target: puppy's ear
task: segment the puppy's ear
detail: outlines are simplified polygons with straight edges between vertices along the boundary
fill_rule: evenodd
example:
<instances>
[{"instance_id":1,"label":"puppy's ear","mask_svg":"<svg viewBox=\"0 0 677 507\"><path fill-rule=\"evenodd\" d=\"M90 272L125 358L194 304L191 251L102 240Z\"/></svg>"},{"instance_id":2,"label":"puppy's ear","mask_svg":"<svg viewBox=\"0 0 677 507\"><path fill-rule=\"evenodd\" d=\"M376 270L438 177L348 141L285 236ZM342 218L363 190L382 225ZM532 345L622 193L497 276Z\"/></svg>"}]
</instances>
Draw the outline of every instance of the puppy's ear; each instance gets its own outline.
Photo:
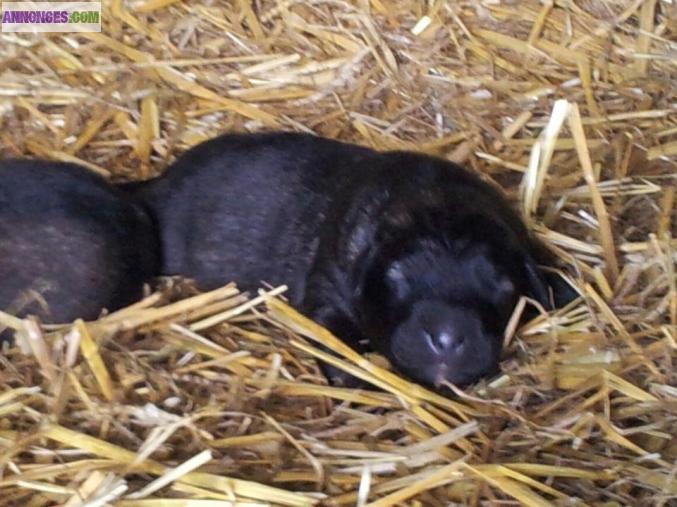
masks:
<instances>
[{"instance_id":1,"label":"puppy's ear","mask_svg":"<svg viewBox=\"0 0 677 507\"><path fill-rule=\"evenodd\" d=\"M533 299L543 306L547 310L552 310L553 308L547 283L543 273L538 267L531 257L527 257L524 266L526 275L527 287L527 296Z\"/></svg>"},{"instance_id":2,"label":"puppy's ear","mask_svg":"<svg viewBox=\"0 0 677 507\"><path fill-rule=\"evenodd\" d=\"M539 302L545 309L550 310L563 307L578 297L577 291L559 274L553 270L543 269L537 266L531 259L527 259L525 269L527 274L528 296Z\"/></svg>"},{"instance_id":3,"label":"puppy's ear","mask_svg":"<svg viewBox=\"0 0 677 507\"><path fill-rule=\"evenodd\" d=\"M541 270L542 276L545 280L551 292L555 308L560 308L566 305L578 297L579 297L579 293L574 288L567 279L558 272L553 270Z\"/></svg>"}]
</instances>

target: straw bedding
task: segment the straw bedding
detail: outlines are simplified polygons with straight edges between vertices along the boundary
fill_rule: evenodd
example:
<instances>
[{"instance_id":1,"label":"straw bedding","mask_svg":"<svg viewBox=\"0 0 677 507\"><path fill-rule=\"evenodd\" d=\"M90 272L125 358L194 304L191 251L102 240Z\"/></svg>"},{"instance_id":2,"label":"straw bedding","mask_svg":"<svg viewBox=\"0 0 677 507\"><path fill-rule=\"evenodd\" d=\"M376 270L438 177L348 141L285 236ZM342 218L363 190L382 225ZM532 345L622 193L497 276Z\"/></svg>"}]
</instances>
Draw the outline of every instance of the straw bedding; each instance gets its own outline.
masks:
<instances>
[{"instance_id":1,"label":"straw bedding","mask_svg":"<svg viewBox=\"0 0 677 507\"><path fill-rule=\"evenodd\" d=\"M200 295L186 282L172 279L137 305L90 322L51 328L1 315L2 324L16 329L18 346L0 355L0 505L128 506L391 505L675 505L677 446L675 177L677 166L677 5L669 0L551 2L483 0L454 2L405 0L205 2L143 0L105 3L102 34L0 35L0 154L77 161L115 181L147 178L159 173L183 149L225 131L292 130L309 131L382 149L409 148L433 153L464 164L505 188L523 210L531 227L556 253L582 297L569 306L507 330L503 374L445 399L387 372L380 358L361 358L283 303L283 287L242 296L233 285ZM317 339L330 344L341 356L336 362L377 387L371 392L328 387L317 369Z\"/></svg>"}]
</instances>

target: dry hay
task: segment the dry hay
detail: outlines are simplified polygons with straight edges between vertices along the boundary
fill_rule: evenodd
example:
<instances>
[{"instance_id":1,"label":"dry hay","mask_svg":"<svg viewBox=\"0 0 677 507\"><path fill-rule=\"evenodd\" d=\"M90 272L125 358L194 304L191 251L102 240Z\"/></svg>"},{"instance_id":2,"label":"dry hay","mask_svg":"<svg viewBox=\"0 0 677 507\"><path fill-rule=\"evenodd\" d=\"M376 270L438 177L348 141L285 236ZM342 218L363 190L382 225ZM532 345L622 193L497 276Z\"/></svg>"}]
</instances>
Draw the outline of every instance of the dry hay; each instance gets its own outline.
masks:
<instances>
[{"instance_id":1,"label":"dry hay","mask_svg":"<svg viewBox=\"0 0 677 507\"><path fill-rule=\"evenodd\" d=\"M13 349L0 358L0 505L126 506L307 505L503 505L669 505L677 496L677 431L675 240L674 193L677 146L677 7L669 0L551 2L367 0L190 2L178 0L142 0L105 5L103 34L0 35L0 149L3 156L29 155L80 162L117 180L145 178L157 173L183 149L220 132L277 128L314 132L379 148L411 148L431 152L465 164L519 196L533 229L558 253L583 298L576 303L508 332L503 374L448 400L408 383L351 352L267 292L250 301L230 287L180 300L181 287L150 295L144 302L91 323L50 330L3 315L2 322L16 328L24 350ZM316 339L329 340L343 356L340 364L383 390L353 391L325 386L314 361Z\"/></svg>"}]
</instances>

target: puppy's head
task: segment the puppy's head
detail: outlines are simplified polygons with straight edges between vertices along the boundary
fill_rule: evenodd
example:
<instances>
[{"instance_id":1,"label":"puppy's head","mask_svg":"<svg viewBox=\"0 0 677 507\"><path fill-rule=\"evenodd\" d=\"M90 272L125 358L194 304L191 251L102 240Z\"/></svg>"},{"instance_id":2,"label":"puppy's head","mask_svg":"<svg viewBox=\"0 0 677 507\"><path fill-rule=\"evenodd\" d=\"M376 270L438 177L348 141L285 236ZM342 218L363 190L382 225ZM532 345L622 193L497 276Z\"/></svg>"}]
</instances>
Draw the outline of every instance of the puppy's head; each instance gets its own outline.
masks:
<instances>
[{"instance_id":1,"label":"puppy's head","mask_svg":"<svg viewBox=\"0 0 677 507\"><path fill-rule=\"evenodd\" d=\"M390 359L398 370L421 383L437 386L446 381L458 385L467 385L497 370L504 329L520 296L524 294L544 302L547 292L529 255L521 250L518 242L506 237L491 236L483 238L462 234L451 238L411 235L380 246L379 252L368 267L364 281L362 306L370 337L374 337L377 348Z\"/></svg>"}]
</instances>

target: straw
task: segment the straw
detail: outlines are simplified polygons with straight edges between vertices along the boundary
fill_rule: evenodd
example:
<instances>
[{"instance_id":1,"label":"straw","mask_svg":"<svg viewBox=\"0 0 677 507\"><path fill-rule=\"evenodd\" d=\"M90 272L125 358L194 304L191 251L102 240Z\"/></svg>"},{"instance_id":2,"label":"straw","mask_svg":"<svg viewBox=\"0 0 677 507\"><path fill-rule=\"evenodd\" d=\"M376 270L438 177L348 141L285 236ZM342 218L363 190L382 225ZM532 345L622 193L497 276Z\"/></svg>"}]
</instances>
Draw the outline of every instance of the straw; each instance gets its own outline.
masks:
<instances>
[{"instance_id":1,"label":"straw","mask_svg":"<svg viewBox=\"0 0 677 507\"><path fill-rule=\"evenodd\" d=\"M356 2L113 0L104 3L102 33L0 34L0 154L4 157L38 157L77 163L116 182L152 178L189 147L224 132L254 132L276 129L309 132L380 149L411 149L454 160L502 187L581 297L564 308L520 322L515 319L507 330L500 374L472 386L435 392L410 382L374 355L363 357L281 300L285 287L270 288L252 297L227 284L229 266L223 266L224 287L200 294L178 285L94 321L47 326L0 311L0 325L15 333L16 348L4 346L0 359L0 505L165 507L359 505L672 505L676 499L677 312L675 188L677 167L677 130L674 2L651 0L544 2L361 0ZM363 390L328 386L317 364L324 360L364 380Z\"/></svg>"}]
</instances>

